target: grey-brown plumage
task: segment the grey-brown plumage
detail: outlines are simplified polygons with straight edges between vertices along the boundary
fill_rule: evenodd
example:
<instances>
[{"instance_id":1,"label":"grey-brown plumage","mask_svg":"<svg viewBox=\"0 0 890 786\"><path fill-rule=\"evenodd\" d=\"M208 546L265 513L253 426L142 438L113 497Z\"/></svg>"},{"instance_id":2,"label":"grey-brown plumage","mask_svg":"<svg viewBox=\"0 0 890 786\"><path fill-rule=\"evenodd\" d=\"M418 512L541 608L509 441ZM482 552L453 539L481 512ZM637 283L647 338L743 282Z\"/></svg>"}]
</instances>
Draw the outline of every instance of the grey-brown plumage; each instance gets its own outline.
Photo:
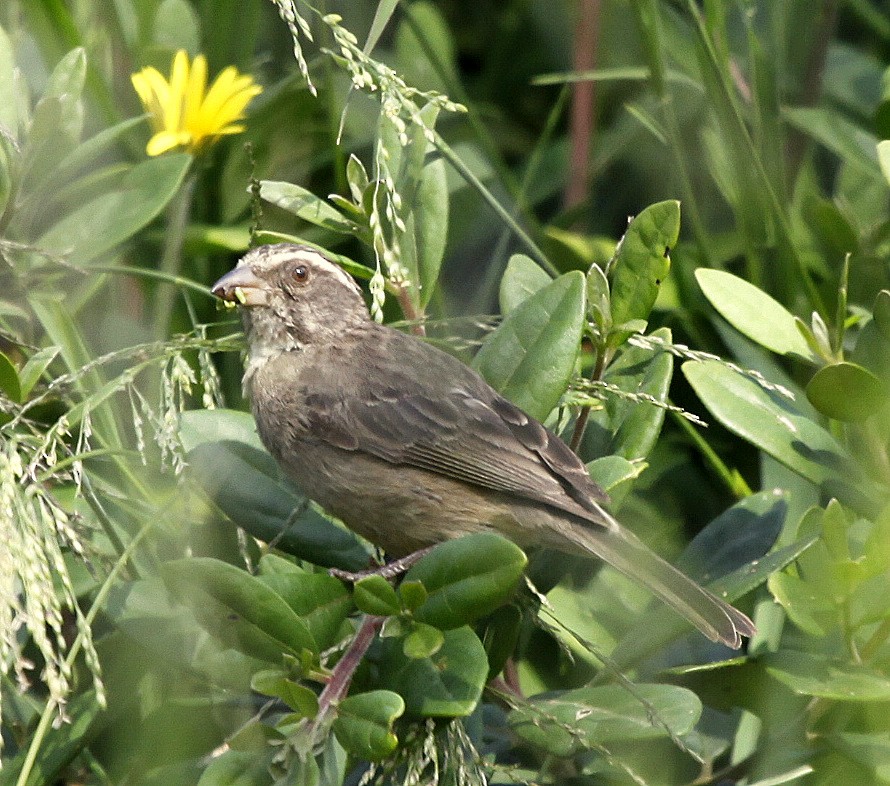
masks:
<instances>
[{"instance_id":1,"label":"grey-brown plumage","mask_svg":"<svg viewBox=\"0 0 890 786\"><path fill-rule=\"evenodd\" d=\"M421 340L371 321L359 287L345 272L314 249L287 243L255 249L213 286L215 294L243 304L249 354L244 380L262 441L291 478L316 502L393 556L401 556L452 537L483 530L499 531L522 547L547 547L570 553L595 555L650 589L711 639L736 647L755 630L747 617L706 591L648 549L600 506L606 499L575 454L555 435L501 396L468 366Z\"/></svg>"}]
</instances>

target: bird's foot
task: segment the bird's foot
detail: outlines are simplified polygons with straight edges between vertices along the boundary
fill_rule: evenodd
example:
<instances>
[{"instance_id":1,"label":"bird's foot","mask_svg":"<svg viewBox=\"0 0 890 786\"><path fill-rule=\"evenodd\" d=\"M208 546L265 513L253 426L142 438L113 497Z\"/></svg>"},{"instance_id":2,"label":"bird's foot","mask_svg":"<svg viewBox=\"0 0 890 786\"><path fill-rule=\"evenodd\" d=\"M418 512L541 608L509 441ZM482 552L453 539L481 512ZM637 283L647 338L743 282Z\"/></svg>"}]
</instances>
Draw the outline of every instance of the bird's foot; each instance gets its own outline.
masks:
<instances>
[{"instance_id":1,"label":"bird's foot","mask_svg":"<svg viewBox=\"0 0 890 786\"><path fill-rule=\"evenodd\" d=\"M433 546L429 546L418 550L406 556L392 561L376 568L357 572L353 572L332 568L328 571L330 575L343 581L354 584L361 580L370 576L379 575L387 579L391 579L404 573L418 561L432 550Z\"/></svg>"}]
</instances>

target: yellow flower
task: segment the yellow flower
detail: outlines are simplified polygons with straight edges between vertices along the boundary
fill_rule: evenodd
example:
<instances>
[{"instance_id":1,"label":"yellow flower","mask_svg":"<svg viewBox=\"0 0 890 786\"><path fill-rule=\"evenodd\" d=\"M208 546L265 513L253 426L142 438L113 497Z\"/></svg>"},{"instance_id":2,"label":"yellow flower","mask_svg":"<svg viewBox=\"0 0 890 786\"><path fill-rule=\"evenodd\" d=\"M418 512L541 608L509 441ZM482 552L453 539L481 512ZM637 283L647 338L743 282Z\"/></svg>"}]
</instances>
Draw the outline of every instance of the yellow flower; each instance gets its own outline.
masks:
<instances>
[{"instance_id":1,"label":"yellow flower","mask_svg":"<svg viewBox=\"0 0 890 786\"><path fill-rule=\"evenodd\" d=\"M251 99L263 90L250 76L241 74L232 66L225 68L207 90L207 61L203 55L198 55L190 65L186 51L180 50L174 56L169 83L156 68L146 67L131 76L132 83L143 105L149 114L155 132L147 144L146 153L153 157L175 148L181 147L195 154L222 135L241 133L245 127L235 122L244 118L244 112Z\"/></svg>"}]
</instances>

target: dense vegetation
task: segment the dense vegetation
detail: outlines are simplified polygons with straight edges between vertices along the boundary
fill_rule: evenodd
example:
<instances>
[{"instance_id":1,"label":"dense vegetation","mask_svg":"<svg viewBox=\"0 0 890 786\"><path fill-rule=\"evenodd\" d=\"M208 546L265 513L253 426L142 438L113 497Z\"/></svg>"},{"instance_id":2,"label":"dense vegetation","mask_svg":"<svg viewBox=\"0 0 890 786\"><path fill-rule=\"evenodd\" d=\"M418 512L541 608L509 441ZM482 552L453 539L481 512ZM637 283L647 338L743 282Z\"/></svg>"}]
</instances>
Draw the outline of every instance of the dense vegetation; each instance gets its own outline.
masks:
<instances>
[{"instance_id":1,"label":"dense vegetation","mask_svg":"<svg viewBox=\"0 0 890 786\"><path fill-rule=\"evenodd\" d=\"M0 7L0 713L4 784L538 783L542 784L887 783L890 773L890 12L878 0L577 0L270 2L258 0L6 0ZM711 643L612 569L522 551L494 535L443 543L395 585L378 576L345 585L327 569L359 570L378 554L290 488L259 443L241 393L240 325L207 289L250 245L291 239L325 248L364 285L373 316L419 334L474 365L498 390L565 437L610 495L612 511L652 547L752 616L759 632L739 653Z\"/></svg>"}]
</instances>

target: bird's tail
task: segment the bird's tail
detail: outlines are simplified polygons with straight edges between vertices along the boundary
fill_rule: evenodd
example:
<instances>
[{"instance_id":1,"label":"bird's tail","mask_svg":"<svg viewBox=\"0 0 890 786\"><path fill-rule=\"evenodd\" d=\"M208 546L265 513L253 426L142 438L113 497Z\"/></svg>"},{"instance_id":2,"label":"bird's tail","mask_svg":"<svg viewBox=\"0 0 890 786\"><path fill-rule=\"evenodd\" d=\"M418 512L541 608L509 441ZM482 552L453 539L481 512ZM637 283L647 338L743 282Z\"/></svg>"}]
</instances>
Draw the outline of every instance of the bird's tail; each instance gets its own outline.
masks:
<instances>
[{"instance_id":1,"label":"bird's tail","mask_svg":"<svg viewBox=\"0 0 890 786\"><path fill-rule=\"evenodd\" d=\"M708 638L736 649L742 645L741 636L750 637L756 632L755 626L747 616L703 588L645 546L636 536L621 526L609 514L604 515L611 526L599 528L577 526L563 532L574 544L595 555L649 590L690 622Z\"/></svg>"}]
</instances>

